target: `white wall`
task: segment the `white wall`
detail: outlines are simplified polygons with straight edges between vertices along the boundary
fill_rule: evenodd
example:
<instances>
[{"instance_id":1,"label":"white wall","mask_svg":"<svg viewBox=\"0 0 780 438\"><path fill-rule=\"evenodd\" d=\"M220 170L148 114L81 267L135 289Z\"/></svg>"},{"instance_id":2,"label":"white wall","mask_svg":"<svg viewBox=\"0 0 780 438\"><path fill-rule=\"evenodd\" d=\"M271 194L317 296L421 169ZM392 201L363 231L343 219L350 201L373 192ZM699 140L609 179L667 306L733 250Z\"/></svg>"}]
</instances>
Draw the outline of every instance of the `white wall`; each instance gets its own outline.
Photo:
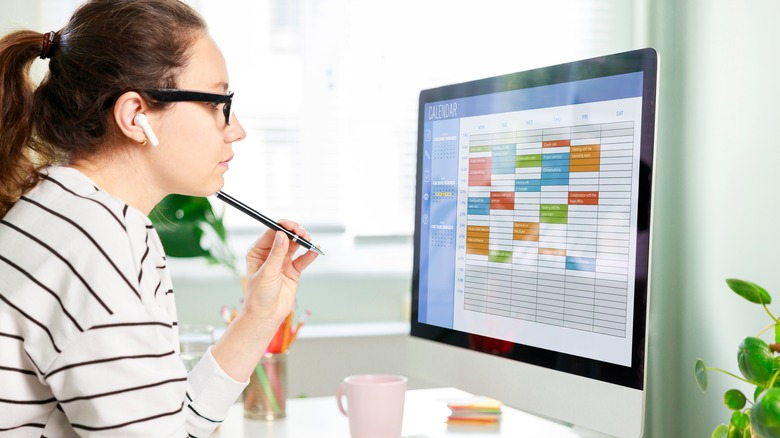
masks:
<instances>
[{"instance_id":1,"label":"white wall","mask_svg":"<svg viewBox=\"0 0 780 438\"><path fill-rule=\"evenodd\" d=\"M662 58L662 89L659 130L652 300L649 403L649 436L708 436L717 424L729 421L730 413L721 402L724 390L733 387L745 388L734 379L721 374L710 373L711 388L703 395L696 387L692 366L699 356L709 364L737 372L736 359L737 346L746 335L754 335L770 321L762 309L735 296L725 285L724 278L735 277L755 281L779 298L778 255L780 240L777 224L780 208L777 200L780 151L774 130L778 127L780 90L777 81L778 62L776 42L780 40L780 29L776 25L780 4L771 0L738 1L724 0L664 0L650 3L650 43L658 47Z\"/></svg>"},{"instance_id":2,"label":"white wall","mask_svg":"<svg viewBox=\"0 0 780 438\"><path fill-rule=\"evenodd\" d=\"M25 28L42 32L61 29L81 0L27 0L23 1L13 0L0 0L0 35L4 34L10 31Z\"/></svg>"}]
</instances>

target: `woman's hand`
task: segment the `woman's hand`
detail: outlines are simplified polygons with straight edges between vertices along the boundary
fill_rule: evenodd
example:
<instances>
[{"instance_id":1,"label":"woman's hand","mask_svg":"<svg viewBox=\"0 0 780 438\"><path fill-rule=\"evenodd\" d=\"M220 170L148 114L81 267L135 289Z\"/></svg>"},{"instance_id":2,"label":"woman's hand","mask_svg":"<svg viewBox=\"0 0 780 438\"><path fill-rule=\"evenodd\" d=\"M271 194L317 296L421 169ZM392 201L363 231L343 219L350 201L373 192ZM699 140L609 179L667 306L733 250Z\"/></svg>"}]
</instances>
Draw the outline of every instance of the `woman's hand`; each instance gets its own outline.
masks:
<instances>
[{"instance_id":1,"label":"woman's hand","mask_svg":"<svg viewBox=\"0 0 780 438\"><path fill-rule=\"evenodd\" d=\"M310 250L296 257L294 256L301 246L289 240L285 233L278 231L266 230L248 250L246 258L246 292L242 311L257 318L269 318L281 322L291 311L295 300L298 283L302 271L314 261L318 254ZM307 232L294 221L281 220L280 225L307 240L311 239Z\"/></svg>"},{"instance_id":2,"label":"woman's hand","mask_svg":"<svg viewBox=\"0 0 780 438\"><path fill-rule=\"evenodd\" d=\"M292 309L301 272L315 260L318 254L310 251L295 257L296 252L300 246L290 241L284 233L279 231L266 230L249 249L247 255L246 289L243 306L236 319L228 325L225 332L211 350L214 358L223 370L234 379L242 382L247 381L279 326ZM280 221L281 226L308 240L310 237L302 227L291 221Z\"/></svg>"}]
</instances>

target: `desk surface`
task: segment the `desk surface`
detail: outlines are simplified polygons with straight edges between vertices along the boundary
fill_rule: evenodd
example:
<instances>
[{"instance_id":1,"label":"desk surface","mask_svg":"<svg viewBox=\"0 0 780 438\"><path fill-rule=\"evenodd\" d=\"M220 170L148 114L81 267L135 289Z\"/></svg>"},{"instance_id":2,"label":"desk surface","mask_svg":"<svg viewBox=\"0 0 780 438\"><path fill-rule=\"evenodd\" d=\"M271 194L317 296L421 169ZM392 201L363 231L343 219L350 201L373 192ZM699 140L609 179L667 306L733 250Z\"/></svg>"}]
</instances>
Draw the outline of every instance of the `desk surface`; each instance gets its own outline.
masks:
<instances>
[{"instance_id":1,"label":"desk surface","mask_svg":"<svg viewBox=\"0 0 780 438\"><path fill-rule=\"evenodd\" d=\"M450 412L446 405L447 400L459 399L472 395L454 388L437 388L435 389L411 390L406 393L402 434L404 438L430 438L466 436L474 438L483 437L564 437L568 438L577 436L568 427L507 407L503 408L502 417L499 423L494 425L474 425L448 424L446 419ZM243 418L243 407L239 404L234 405L225 421L214 436L222 438L258 437L271 438L309 438L349 437L349 429L348 420L339 411L334 397L314 397L310 398L288 400L286 418L273 421L251 420Z\"/></svg>"}]
</instances>

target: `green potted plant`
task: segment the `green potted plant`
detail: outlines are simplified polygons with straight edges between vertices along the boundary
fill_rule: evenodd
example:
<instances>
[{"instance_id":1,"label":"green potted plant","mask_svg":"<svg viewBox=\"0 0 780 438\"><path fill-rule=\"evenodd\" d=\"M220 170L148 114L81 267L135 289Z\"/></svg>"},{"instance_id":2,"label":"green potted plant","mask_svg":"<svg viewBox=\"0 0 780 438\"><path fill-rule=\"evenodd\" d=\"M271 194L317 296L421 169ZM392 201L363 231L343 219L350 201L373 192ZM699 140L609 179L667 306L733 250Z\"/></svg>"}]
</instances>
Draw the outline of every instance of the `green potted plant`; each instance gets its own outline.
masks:
<instances>
[{"instance_id":1,"label":"green potted plant","mask_svg":"<svg viewBox=\"0 0 780 438\"><path fill-rule=\"evenodd\" d=\"M726 282L731 290L748 301L762 306L771 319L771 323L753 336L746 337L738 347L737 360L741 376L732 373L719 368L708 367L700 357L695 364L695 373L697 384L704 393L708 386L708 371L721 372L754 386L754 393L746 395L738 389L728 389L724 395L724 405L733 412L729 423L718 425L712 433L712 438L750 437L771 438L780 436L780 356L776 355L780 349L780 321L767 307L771 302L771 296L765 289L751 282L737 279L727 279ZM768 344L759 337L771 330L774 334L774 342Z\"/></svg>"},{"instance_id":2,"label":"green potted plant","mask_svg":"<svg viewBox=\"0 0 780 438\"><path fill-rule=\"evenodd\" d=\"M207 198L181 195L169 195L160 202L152 211L149 216L159 235L167 256L188 258L203 257L210 263L225 266L237 275L236 259L227 242L227 235L223 222L223 214L216 212Z\"/></svg>"}]
</instances>

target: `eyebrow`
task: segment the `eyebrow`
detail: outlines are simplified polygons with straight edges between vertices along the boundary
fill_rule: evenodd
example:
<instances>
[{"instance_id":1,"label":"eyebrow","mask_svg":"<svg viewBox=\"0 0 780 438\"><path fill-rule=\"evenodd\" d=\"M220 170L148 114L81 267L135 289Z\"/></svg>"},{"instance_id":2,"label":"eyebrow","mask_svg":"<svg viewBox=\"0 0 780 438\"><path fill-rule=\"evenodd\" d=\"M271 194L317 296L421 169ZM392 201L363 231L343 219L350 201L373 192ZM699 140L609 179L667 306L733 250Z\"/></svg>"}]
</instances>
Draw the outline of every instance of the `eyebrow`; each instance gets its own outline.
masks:
<instances>
[{"instance_id":1,"label":"eyebrow","mask_svg":"<svg viewBox=\"0 0 780 438\"><path fill-rule=\"evenodd\" d=\"M229 90L229 86L227 82L221 81L216 82L214 85L215 88L219 88L226 92Z\"/></svg>"}]
</instances>

